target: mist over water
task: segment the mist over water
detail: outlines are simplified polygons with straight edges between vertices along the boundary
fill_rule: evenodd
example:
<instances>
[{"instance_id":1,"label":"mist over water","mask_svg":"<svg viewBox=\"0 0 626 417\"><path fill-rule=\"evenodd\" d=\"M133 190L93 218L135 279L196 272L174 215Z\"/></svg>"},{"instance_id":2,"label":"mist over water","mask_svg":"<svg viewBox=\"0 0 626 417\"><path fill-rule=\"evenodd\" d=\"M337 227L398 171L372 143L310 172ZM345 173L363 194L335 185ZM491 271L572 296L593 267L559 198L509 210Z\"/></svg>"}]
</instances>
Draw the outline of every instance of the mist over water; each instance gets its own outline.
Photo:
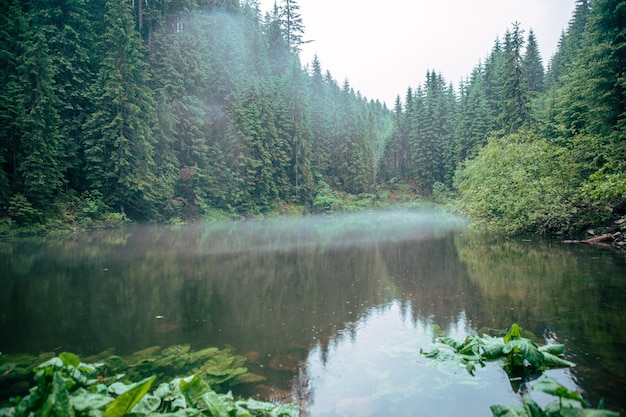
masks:
<instances>
[{"instance_id":1,"label":"mist over water","mask_svg":"<svg viewBox=\"0 0 626 417\"><path fill-rule=\"evenodd\" d=\"M389 242L430 239L452 231L464 228L468 224L465 219L449 214L433 211L405 209L407 210L369 211L360 213L270 218L237 222L219 222L214 224L185 226L180 232L192 234L203 233L209 237L201 249L206 254L232 253L250 251L290 251L296 249L320 247L328 249L355 246L366 247Z\"/></svg>"},{"instance_id":2,"label":"mist over water","mask_svg":"<svg viewBox=\"0 0 626 417\"><path fill-rule=\"evenodd\" d=\"M340 416L414 416L416 408L428 415L487 416L489 404L511 404L521 400L497 363L477 371L474 378L463 369L434 366L419 353L442 334L457 338L489 328L505 329L515 322L541 339L565 343L568 359L578 364L576 368L551 374L569 387L579 389L594 406L604 396L608 408L623 410L624 350L624 259L606 250L548 240L477 235L467 230L467 220L448 214L408 209L319 216L284 217L172 227L148 226L80 234L72 237L14 239L0 244L3 272L0 278L0 335L0 351L6 354L72 351L84 357L110 349L123 356L150 346L191 345L192 350L228 346L249 358L248 369L267 378L262 384L237 387L234 394L264 398L275 395L298 401L310 417Z\"/></svg>"}]
</instances>

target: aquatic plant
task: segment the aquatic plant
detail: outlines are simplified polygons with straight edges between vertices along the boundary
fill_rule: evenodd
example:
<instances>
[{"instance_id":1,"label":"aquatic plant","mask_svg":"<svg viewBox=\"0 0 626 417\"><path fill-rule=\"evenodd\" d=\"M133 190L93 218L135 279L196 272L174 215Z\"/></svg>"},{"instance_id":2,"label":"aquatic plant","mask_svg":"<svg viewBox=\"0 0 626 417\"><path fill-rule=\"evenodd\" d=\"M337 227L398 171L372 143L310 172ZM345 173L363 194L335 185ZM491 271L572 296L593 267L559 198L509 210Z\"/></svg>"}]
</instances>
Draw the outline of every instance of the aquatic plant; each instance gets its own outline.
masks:
<instances>
[{"instance_id":1,"label":"aquatic plant","mask_svg":"<svg viewBox=\"0 0 626 417\"><path fill-rule=\"evenodd\" d=\"M560 357L565 351L565 346L561 344L549 344L540 346L532 340L524 337L519 326L515 322L503 337L469 335L462 340L442 336L432 350L420 352L425 356L453 366L463 365L472 376L476 370L476 364L484 366L486 361L500 361L512 384L516 384L526 379L542 378L531 388L558 397L558 398L543 409L529 396L523 396L523 406L494 405L490 407L494 417L618 417L619 413L603 410L602 403L598 409L588 409L586 403L577 391L571 391L548 376L542 376L543 371L552 368L573 367L575 364Z\"/></svg>"},{"instance_id":2,"label":"aquatic plant","mask_svg":"<svg viewBox=\"0 0 626 417\"><path fill-rule=\"evenodd\" d=\"M34 368L36 386L32 388L26 396L13 398L11 406L0 408L0 417L11 416L20 417L34 415L43 417L54 416L86 416L121 417L130 413L134 416L152 417L167 415L171 417L196 416L228 417L232 416L279 417L296 417L299 412L298 406L294 404L277 405L252 399L235 399L232 393L219 394L212 389L207 381L197 375L174 379L160 384L151 394L150 391L156 379L154 375L130 384L123 382L124 374L117 375L106 383L99 373L106 367L104 363L88 364L81 362L77 355L70 353L62 353L57 357L53 358Z\"/></svg>"},{"instance_id":3,"label":"aquatic plant","mask_svg":"<svg viewBox=\"0 0 626 417\"><path fill-rule=\"evenodd\" d=\"M516 406L494 405L490 407L493 417L618 417L619 413L602 409L604 408L602 402L598 409L594 409L586 408L587 404L577 391L569 390L552 378L545 376L544 378L533 385L532 389L551 395L558 397L542 409L533 399L528 396L524 396L522 406Z\"/></svg>"},{"instance_id":4,"label":"aquatic plant","mask_svg":"<svg viewBox=\"0 0 626 417\"><path fill-rule=\"evenodd\" d=\"M504 337L492 337L486 334L481 337L477 335L469 335L463 341L448 337L441 337L432 350L421 352L424 356L442 361L455 362L463 364L472 376L477 364L483 366L485 361L494 361L499 360L503 361L503 366L510 378L515 379L520 378L532 373L541 372L546 369L556 367L573 367L575 364L560 357L566 350L563 344L551 344L540 346L530 339L523 337L521 330L515 322Z\"/></svg>"}]
</instances>

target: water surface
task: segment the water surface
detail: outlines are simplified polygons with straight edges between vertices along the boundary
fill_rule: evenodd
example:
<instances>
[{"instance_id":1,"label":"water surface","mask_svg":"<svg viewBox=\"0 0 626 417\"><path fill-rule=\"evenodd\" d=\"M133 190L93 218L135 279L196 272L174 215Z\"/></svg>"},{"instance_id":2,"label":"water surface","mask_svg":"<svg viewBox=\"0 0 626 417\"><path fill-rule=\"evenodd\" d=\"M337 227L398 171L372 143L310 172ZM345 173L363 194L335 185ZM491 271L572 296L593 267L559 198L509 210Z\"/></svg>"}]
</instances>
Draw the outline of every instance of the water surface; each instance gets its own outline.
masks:
<instances>
[{"instance_id":1,"label":"water surface","mask_svg":"<svg viewBox=\"0 0 626 417\"><path fill-rule=\"evenodd\" d=\"M440 366L419 354L442 334L460 338L487 328L504 329L515 321L542 340L566 344L568 359L578 364L571 370L549 371L550 375L581 393L594 406L604 396L607 408L624 411L626 338L624 312L626 265L624 256L609 249L537 239L510 239L469 233L462 218L405 210L326 217L287 218L178 227L145 227L79 234L70 238L20 239L0 242L2 269L0 300L0 351L5 353L74 351L84 357L111 348L123 355L154 345L165 346L187 343L194 349L229 346L250 358L249 369L268 378L263 384L242 388L241 395L263 395L269 392L289 392L310 417L337 416L490 415L489 404L519 404L522 392L515 392L499 365L491 364L471 376L463 369ZM533 397L541 403L548 400L535 393Z\"/></svg>"}]
</instances>

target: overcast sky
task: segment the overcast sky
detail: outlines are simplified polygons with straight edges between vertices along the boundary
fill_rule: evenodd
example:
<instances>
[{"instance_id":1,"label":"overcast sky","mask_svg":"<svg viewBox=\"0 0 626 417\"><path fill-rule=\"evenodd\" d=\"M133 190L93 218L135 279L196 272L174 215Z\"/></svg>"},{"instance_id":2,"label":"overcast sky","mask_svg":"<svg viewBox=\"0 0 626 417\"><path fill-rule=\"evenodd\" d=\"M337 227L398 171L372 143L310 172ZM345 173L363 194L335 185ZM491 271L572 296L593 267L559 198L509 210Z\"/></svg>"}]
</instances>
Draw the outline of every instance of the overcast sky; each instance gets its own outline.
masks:
<instances>
[{"instance_id":1,"label":"overcast sky","mask_svg":"<svg viewBox=\"0 0 626 417\"><path fill-rule=\"evenodd\" d=\"M309 63L315 53L319 57L324 72L328 69L340 85L347 78L353 88L368 98L379 99L392 108L397 94L404 98L407 88L422 84L429 69L439 72L456 87L462 78L466 78L475 66L488 55L497 37L503 38L505 32L517 20L525 31L525 39L531 27L536 34L545 67L555 52L562 30L566 28L575 5L574 0L319 0L298 0L305 29L304 39L313 41L303 47L301 57L303 64ZM259 0L263 14L274 7L274 0Z\"/></svg>"}]
</instances>

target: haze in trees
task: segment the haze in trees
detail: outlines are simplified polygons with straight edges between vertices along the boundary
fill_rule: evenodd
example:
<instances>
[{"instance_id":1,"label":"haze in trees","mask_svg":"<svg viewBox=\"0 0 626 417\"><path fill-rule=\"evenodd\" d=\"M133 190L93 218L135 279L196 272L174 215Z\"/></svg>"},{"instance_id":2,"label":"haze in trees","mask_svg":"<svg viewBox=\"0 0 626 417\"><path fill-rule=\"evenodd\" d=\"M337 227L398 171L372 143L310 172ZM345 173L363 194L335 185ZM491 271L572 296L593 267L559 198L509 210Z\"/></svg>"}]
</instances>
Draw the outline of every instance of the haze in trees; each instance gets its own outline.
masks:
<instances>
[{"instance_id":1,"label":"haze in trees","mask_svg":"<svg viewBox=\"0 0 626 417\"><path fill-rule=\"evenodd\" d=\"M541 57L534 32L515 21L459 86L450 85L438 71L428 71L422 83L408 89L392 109L355 91L349 80L336 81L317 56L309 66L302 66L298 53L307 36L297 0L281 0L263 17L255 0L179 0L136 2L124 0L12 0L0 5L0 208L9 221L26 225L64 218L96 220L108 213L141 221L189 220L218 210L241 214L271 211L281 204L292 204L315 210L315 200L335 192L372 194L401 182L411 186L424 198L458 193L465 212L494 226L515 214L519 220L511 230L554 233L621 216L626 212L625 146L624 131L626 106L624 81L626 0L579 0L554 57ZM531 204L510 204L510 198L536 198L531 186L555 191L553 198L533 200ZM482 184L500 199L490 200L475 191L475 184ZM521 187L518 195L507 197L505 191ZM499 176L502 169L517 175ZM529 167L529 152L537 157ZM554 156L564 163L550 164Z\"/></svg>"}]
</instances>

